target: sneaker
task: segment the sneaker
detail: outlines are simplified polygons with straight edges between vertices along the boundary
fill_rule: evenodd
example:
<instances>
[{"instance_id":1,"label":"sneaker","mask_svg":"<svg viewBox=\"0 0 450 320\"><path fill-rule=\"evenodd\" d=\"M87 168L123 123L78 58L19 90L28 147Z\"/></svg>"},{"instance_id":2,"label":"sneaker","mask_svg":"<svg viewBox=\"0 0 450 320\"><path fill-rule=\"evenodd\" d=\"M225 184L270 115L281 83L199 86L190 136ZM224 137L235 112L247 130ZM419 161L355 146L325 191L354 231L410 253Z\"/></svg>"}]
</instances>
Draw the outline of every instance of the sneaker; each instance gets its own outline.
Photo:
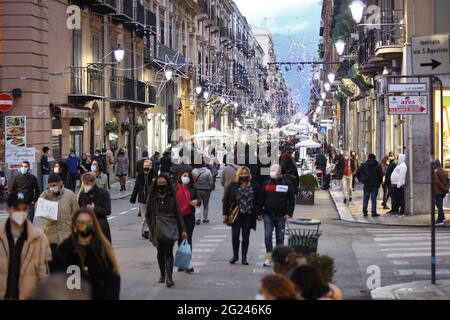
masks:
<instances>
[{"instance_id":1,"label":"sneaker","mask_svg":"<svg viewBox=\"0 0 450 320\"><path fill-rule=\"evenodd\" d=\"M344 197L343 203L346 204L347 203L347 199L345 198Z\"/></svg>"},{"instance_id":2,"label":"sneaker","mask_svg":"<svg viewBox=\"0 0 450 320\"><path fill-rule=\"evenodd\" d=\"M363 215L364 217L368 217L368 213L363 213Z\"/></svg>"},{"instance_id":3,"label":"sneaker","mask_svg":"<svg viewBox=\"0 0 450 320\"><path fill-rule=\"evenodd\" d=\"M267 258L263 264L264 267L269 267L267 268L272 267L272 261L268 259Z\"/></svg>"},{"instance_id":4,"label":"sneaker","mask_svg":"<svg viewBox=\"0 0 450 320\"><path fill-rule=\"evenodd\" d=\"M375 213L375 214L370 215L373 217L380 217L380 215Z\"/></svg>"},{"instance_id":5,"label":"sneaker","mask_svg":"<svg viewBox=\"0 0 450 320\"><path fill-rule=\"evenodd\" d=\"M199 219L197 220L196 221L196 225L200 225L201 224L201 220Z\"/></svg>"},{"instance_id":6,"label":"sneaker","mask_svg":"<svg viewBox=\"0 0 450 320\"><path fill-rule=\"evenodd\" d=\"M435 225L438 226L444 225L445 224L444 221L440 220L442 221L437 220L439 221L436 221Z\"/></svg>"},{"instance_id":7,"label":"sneaker","mask_svg":"<svg viewBox=\"0 0 450 320\"><path fill-rule=\"evenodd\" d=\"M210 222L209 219L205 219L204 218L203 223L209 223Z\"/></svg>"}]
</instances>

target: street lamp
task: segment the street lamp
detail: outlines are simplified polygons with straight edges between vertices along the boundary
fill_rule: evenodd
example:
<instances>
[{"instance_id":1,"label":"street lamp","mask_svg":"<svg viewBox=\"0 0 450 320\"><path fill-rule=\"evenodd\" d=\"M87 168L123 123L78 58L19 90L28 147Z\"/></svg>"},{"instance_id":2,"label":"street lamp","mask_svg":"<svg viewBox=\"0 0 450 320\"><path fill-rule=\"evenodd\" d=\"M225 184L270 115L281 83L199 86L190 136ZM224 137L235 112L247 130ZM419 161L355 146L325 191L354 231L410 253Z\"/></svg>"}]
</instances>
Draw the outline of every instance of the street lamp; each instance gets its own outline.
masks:
<instances>
[{"instance_id":1,"label":"street lamp","mask_svg":"<svg viewBox=\"0 0 450 320\"><path fill-rule=\"evenodd\" d=\"M235 102L234 104L234 108L237 108L238 106L238 102Z\"/></svg>"},{"instance_id":2,"label":"street lamp","mask_svg":"<svg viewBox=\"0 0 450 320\"><path fill-rule=\"evenodd\" d=\"M204 99L207 100L208 100L208 99L210 95L210 94L206 89L203 95Z\"/></svg>"},{"instance_id":3,"label":"street lamp","mask_svg":"<svg viewBox=\"0 0 450 320\"><path fill-rule=\"evenodd\" d=\"M320 102L319 100L319 105L321 108L324 104L324 101L322 100Z\"/></svg>"},{"instance_id":4,"label":"street lamp","mask_svg":"<svg viewBox=\"0 0 450 320\"><path fill-rule=\"evenodd\" d=\"M225 104L226 101L225 98L222 97L220 101L222 103L220 104Z\"/></svg>"},{"instance_id":5,"label":"street lamp","mask_svg":"<svg viewBox=\"0 0 450 320\"><path fill-rule=\"evenodd\" d=\"M327 82L324 84L324 90L325 88L326 92L329 92L331 88L331 84Z\"/></svg>"},{"instance_id":6,"label":"street lamp","mask_svg":"<svg viewBox=\"0 0 450 320\"><path fill-rule=\"evenodd\" d=\"M339 56L343 55L343 54L345 50L346 44L343 40L339 39L341 40L337 40L335 44L336 50Z\"/></svg>"},{"instance_id":7,"label":"street lamp","mask_svg":"<svg viewBox=\"0 0 450 320\"><path fill-rule=\"evenodd\" d=\"M125 52L121 47L119 43L117 47L114 51L114 56L116 61L120 63L123 60Z\"/></svg>"},{"instance_id":8,"label":"street lamp","mask_svg":"<svg viewBox=\"0 0 450 320\"><path fill-rule=\"evenodd\" d=\"M165 73L165 77L167 81L170 81L172 79L173 75L173 71L171 70L166 70Z\"/></svg>"},{"instance_id":9,"label":"street lamp","mask_svg":"<svg viewBox=\"0 0 450 320\"><path fill-rule=\"evenodd\" d=\"M350 6L349 6L351 10L352 16L355 22L359 24L361 21L362 20L364 11L365 5L362 0L353 0Z\"/></svg>"},{"instance_id":10,"label":"street lamp","mask_svg":"<svg viewBox=\"0 0 450 320\"><path fill-rule=\"evenodd\" d=\"M322 110L322 109L320 106L316 108L316 113L320 113Z\"/></svg>"},{"instance_id":11,"label":"street lamp","mask_svg":"<svg viewBox=\"0 0 450 320\"><path fill-rule=\"evenodd\" d=\"M199 95L200 95L202 91L202 87L201 86L197 86L195 89L195 90L198 96Z\"/></svg>"},{"instance_id":12,"label":"street lamp","mask_svg":"<svg viewBox=\"0 0 450 320\"><path fill-rule=\"evenodd\" d=\"M322 100L325 100L327 95L326 92L322 92L321 95Z\"/></svg>"},{"instance_id":13,"label":"street lamp","mask_svg":"<svg viewBox=\"0 0 450 320\"><path fill-rule=\"evenodd\" d=\"M331 84L333 84L336 78L336 75L333 73L329 73L328 76L327 76L330 83Z\"/></svg>"}]
</instances>

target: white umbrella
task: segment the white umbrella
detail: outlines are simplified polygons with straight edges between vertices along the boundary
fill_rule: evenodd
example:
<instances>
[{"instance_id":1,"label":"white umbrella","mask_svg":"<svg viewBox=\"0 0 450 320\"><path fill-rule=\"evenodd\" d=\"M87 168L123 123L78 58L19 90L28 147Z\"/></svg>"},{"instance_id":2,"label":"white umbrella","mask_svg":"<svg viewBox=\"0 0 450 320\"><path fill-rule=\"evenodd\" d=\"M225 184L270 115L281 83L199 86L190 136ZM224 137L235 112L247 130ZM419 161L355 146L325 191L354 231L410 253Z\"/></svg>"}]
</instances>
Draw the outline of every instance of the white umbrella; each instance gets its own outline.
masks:
<instances>
[{"instance_id":1,"label":"white umbrella","mask_svg":"<svg viewBox=\"0 0 450 320\"><path fill-rule=\"evenodd\" d=\"M322 145L312 140L308 139L309 140L305 140L297 144L296 143L296 148L304 147L309 148L318 148L322 147Z\"/></svg>"},{"instance_id":2,"label":"white umbrella","mask_svg":"<svg viewBox=\"0 0 450 320\"><path fill-rule=\"evenodd\" d=\"M209 130L204 132L202 132L194 135L191 137L197 140L220 140L224 139L229 138L232 136L230 135L217 130Z\"/></svg>"}]
</instances>

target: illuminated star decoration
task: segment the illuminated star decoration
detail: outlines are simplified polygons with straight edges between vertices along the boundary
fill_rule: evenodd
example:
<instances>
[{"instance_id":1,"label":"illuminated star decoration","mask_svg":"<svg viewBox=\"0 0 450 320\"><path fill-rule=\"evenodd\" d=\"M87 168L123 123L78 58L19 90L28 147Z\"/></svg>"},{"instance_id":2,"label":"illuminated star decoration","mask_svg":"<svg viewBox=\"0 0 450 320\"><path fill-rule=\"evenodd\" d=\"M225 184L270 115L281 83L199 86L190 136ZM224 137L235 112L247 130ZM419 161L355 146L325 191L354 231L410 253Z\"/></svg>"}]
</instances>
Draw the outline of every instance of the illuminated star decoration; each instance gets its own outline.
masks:
<instances>
[{"instance_id":1,"label":"illuminated star decoration","mask_svg":"<svg viewBox=\"0 0 450 320\"><path fill-rule=\"evenodd\" d=\"M154 63L158 65L159 69L156 76L160 76L162 80L160 81L157 92L157 97L160 96L165 86L169 81L173 81L179 77L184 78L188 78L186 74L182 70L186 65L186 63L179 63L180 55L178 51L172 58L172 59L165 55L165 61L162 61L155 58Z\"/></svg>"}]
</instances>

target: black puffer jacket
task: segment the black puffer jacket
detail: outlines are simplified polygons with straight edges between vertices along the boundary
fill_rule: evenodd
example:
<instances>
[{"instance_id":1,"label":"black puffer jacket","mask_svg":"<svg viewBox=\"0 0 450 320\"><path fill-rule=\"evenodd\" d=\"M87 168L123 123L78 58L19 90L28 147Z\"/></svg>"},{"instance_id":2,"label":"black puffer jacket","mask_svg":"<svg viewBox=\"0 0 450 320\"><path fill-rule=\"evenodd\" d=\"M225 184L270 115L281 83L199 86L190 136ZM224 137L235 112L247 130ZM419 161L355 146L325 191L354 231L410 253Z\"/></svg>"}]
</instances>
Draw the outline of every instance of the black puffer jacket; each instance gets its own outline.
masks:
<instances>
[{"instance_id":1,"label":"black puffer jacket","mask_svg":"<svg viewBox=\"0 0 450 320\"><path fill-rule=\"evenodd\" d=\"M381 166L378 161L369 159L364 163L360 167L357 172L357 177L360 182L364 184L364 189L378 189L382 183L383 179L383 172Z\"/></svg>"},{"instance_id":2,"label":"black puffer jacket","mask_svg":"<svg viewBox=\"0 0 450 320\"><path fill-rule=\"evenodd\" d=\"M130 203L135 204L136 202L136 197L139 204L140 203L147 203L148 192L155 175L154 171L152 169L147 175L144 173L140 173L137 177L136 179L134 188L130 199Z\"/></svg>"}]
</instances>

